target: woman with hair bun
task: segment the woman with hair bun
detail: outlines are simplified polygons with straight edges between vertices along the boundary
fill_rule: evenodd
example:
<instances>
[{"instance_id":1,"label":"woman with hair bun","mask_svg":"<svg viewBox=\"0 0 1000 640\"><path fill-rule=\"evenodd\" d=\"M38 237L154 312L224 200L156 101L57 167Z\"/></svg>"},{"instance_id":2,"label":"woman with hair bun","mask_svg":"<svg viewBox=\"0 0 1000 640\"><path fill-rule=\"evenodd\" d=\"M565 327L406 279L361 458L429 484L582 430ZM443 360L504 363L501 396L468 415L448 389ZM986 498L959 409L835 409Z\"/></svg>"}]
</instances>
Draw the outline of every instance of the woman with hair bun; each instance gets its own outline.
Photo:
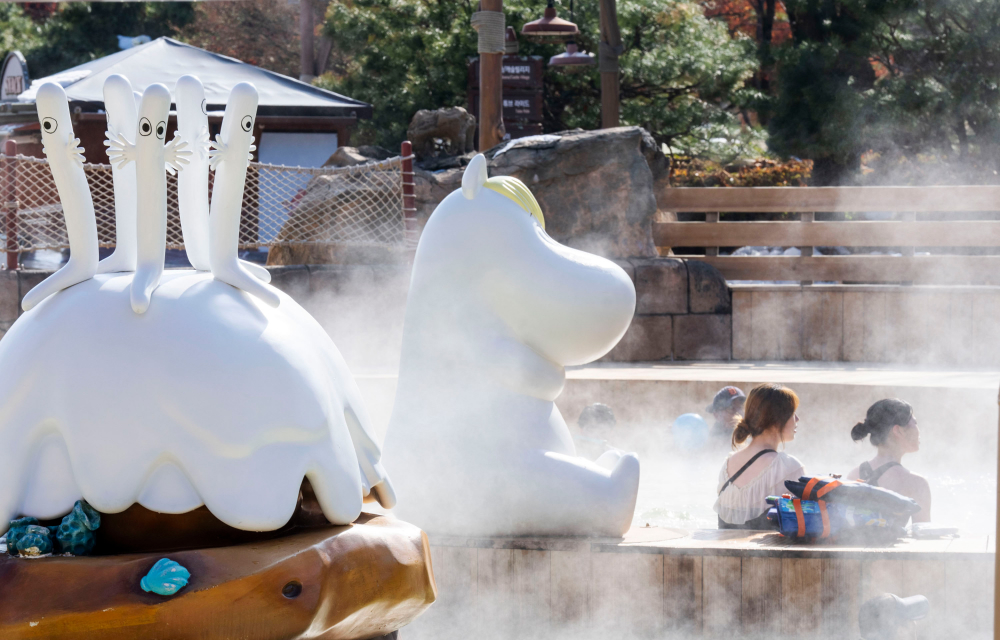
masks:
<instances>
[{"instance_id":1,"label":"woman with hair bun","mask_svg":"<svg viewBox=\"0 0 1000 640\"><path fill-rule=\"evenodd\" d=\"M929 484L925 478L911 472L901 465L901 459L905 454L919 451L920 433L911 405L899 399L883 399L873 404L868 410L865 420L856 424L851 431L853 441L862 441L866 436L877 449L876 456L853 470L846 476L850 480L856 480L891 490L913 499L921 506L921 510L911 518L913 522L930 522L931 498Z\"/></svg>"},{"instance_id":2,"label":"woman with hair bun","mask_svg":"<svg viewBox=\"0 0 1000 640\"><path fill-rule=\"evenodd\" d=\"M776 449L794 438L799 417L795 414L799 404L798 396L790 389L780 384L761 384L751 390L745 401L744 414L733 431L732 446L735 451L727 459L722 468L719 479L718 496L714 509L718 515L719 529L773 529L765 519L769 507L765 497L786 493L785 480L796 480L805 473L803 466L795 457Z\"/></svg>"}]
</instances>

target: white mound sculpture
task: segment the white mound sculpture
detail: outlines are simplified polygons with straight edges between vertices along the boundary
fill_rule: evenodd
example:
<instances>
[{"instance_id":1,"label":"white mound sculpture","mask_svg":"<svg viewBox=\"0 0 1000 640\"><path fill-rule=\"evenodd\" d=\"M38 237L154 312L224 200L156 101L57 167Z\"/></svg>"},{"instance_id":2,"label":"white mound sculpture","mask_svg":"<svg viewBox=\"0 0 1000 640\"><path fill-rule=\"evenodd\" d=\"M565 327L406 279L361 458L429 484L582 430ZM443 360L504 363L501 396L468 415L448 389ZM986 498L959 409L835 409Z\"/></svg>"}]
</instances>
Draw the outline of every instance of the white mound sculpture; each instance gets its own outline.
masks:
<instances>
[{"instance_id":1,"label":"white mound sculpture","mask_svg":"<svg viewBox=\"0 0 1000 640\"><path fill-rule=\"evenodd\" d=\"M584 364L602 356L618 342L633 318L636 291L627 274L611 261L558 244L546 234L541 210L523 183L509 178L488 178L485 157L477 154L465 172L461 190L450 194L435 210L424 229L416 253L406 311L398 389L386 438L384 459L402 488L396 515L431 532L470 535L623 535L633 518L640 466L635 454L611 454L595 464L577 456L569 430L553 401L564 387L564 366Z\"/></svg>"},{"instance_id":2,"label":"white mound sculpture","mask_svg":"<svg viewBox=\"0 0 1000 640\"><path fill-rule=\"evenodd\" d=\"M273 306L209 273L192 270L163 270L163 238L158 229L160 210L150 196L164 197L155 171L163 173L168 155L161 130L170 100L153 84L145 93L139 110L138 145L115 135L119 154L134 157L139 177L139 272L92 274L96 264L96 230L86 228L88 209L70 204L91 202L86 181L77 181L68 109L62 114L53 100L39 105L40 117L57 119L47 132L49 154L68 148L62 165L52 167L67 216L78 215L84 224L70 230L72 256L88 255L93 244L91 277L82 272L41 290L46 293L16 321L0 342L0 530L16 515L52 518L66 514L81 497L104 513L117 513L136 503L162 513L184 513L204 504L218 519L238 529L263 531L281 528L294 512L303 478L309 479L328 521L344 525L358 518L364 497L372 496L388 509L395 505L395 493L380 463L380 451L358 388L339 351L317 322L287 295L254 279L276 302ZM239 212L219 215L228 226L209 248L231 269L235 259ZM138 291L150 297L142 314L134 312L136 283L144 267L157 276L155 291L144 278ZM238 170L216 173L216 192L223 181L245 181ZM146 249L141 236L143 215L153 217ZM242 100L235 126L253 113ZM248 143L230 146L241 154L244 172ZM38 96L55 94L57 85L44 85ZM148 126L149 150L143 150L144 121ZM240 158L223 157L220 162L240 166ZM227 114L222 131L232 131L233 119ZM220 236L232 240L231 248L215 242Z\"/></svg>"}]
</instances>

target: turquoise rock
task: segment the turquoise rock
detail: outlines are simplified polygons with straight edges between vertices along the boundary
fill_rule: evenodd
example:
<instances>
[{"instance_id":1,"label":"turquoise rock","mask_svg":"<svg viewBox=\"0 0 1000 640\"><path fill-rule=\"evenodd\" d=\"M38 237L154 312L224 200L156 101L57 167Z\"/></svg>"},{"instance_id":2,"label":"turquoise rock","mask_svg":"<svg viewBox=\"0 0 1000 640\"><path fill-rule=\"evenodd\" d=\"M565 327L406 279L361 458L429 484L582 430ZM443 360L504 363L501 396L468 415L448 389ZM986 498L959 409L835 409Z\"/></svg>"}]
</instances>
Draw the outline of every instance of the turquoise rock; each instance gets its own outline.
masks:
<instances>
[{"instance_id":1,"label":"turquoise rock","mask_svg":"<svg viewBox=\"0 0 1000 640\"><path fill-rule=\"evenodd\" d=\"M174 561L163 557L155 563L146 576L141 579L140 585L143 590L165 596L172 596L188 584L190 573L186 568Z\"/></svg>"},{"instance_id":2,"label":"turquoise rock","mask_svg":"<svg viewBox=\"0 0 1000 640\"><path fill-rule=\"evenodd\" d=\"M17 540L16 545L19 554L25 556L37 556L47 554L52 552L53 546L49 531L46 527L35 525L27 525Z\"/></svg>"},{"instance_id":3,"label":"turquoise rock","mask_svg":"<svg viewBox=\"0 0 1000 640\"><path fill-rule=\"evenodd\" d=\"M64 517L56 530L56 540L59 551L76 555L87 555L92 551L96 543L95 531L100 525L100 514L87 503L81 500L76 502L71 513Z\"/></svg>"},{"instance_id":4,"label":"turquoise rock","mask_svg":"<svg viewBox=\"0 0 1000 640\"><path fill-rule=\"evenodd\" d=\"M38 519L31 517L25 517L10 521L9 529L6 535L7 543L7 550L8 554L14 556L18 555L17 543L20 537L24 534L27 527L31 525L38 525Z\"/></svg>"}]
</instances>

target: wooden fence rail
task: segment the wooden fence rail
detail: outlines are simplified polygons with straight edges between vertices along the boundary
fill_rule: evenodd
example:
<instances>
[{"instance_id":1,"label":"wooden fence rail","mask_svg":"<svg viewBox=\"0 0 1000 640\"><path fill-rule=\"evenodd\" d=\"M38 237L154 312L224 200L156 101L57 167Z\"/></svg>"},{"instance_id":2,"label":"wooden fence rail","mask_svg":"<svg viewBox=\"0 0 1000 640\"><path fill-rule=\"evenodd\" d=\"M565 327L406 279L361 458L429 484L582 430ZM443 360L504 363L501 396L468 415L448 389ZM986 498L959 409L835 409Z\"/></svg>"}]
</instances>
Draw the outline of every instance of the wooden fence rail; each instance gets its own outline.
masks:
<instances>
[{"instance_id":1,"label":"wooden fence rail","mask_svg":"<svg viewBox=\"0 0 1000 640\"><path fill-rule=\"evenodd\" d=\"M653 224L653 238L658 247L706 247L705 261L717 267L728 280L777 280L863 282L908 282L926 284L977 284L1000 285L1000 255L914 255L914 247L931 248L936 254L949 248L1000 248L1000 220L916 221L916 213L943 213L1000 212L1000 186L956 186L952 187L678 188L666 192L666 209L678 212L706 212L706 222L666 222ZM902 220L880 221L815 222L816 212L885 212L902 214ZM814 255L814 246L873 247L903 247L901 256L873 255L826 256ZM801 256L718 256L718 247L800 247ZM801 213L801 221L719 222L719 212L765 213Z\"/></svg>"}]
</instances>

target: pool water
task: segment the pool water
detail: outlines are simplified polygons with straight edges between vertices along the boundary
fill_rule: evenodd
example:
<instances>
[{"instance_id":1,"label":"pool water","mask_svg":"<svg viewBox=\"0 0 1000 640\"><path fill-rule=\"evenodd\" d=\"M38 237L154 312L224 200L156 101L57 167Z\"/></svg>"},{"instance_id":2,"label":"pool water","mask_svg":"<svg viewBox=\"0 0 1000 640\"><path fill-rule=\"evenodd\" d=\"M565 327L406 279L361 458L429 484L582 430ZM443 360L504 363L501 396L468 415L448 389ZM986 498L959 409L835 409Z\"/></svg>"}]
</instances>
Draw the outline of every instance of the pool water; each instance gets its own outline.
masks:
<instances>
[{"instance_id":1,"label":"pool water","mask_svg":"<svg viewBox=\"0 0 1000 640\"><path fill-rule=\"evenodd\" d=\"M693 454L680 452L641 456L641 476L633 524L688 529L717 527L717 516L713 510L719 474L727 452L723 450ZM940 526L957 527L965 534L994 534L996 519L996 472L983 464L967 469L956 469L956 465L937 465L922 467L916 455L912 464L909 459L904 460L908 468L928 478L932 494L931 521ZM841 461L814 462L814 456L796 451L795 455L803 462L809 474L814 469L846 474L859 460L852 465Z\"/></svg>"}]
</instances>

